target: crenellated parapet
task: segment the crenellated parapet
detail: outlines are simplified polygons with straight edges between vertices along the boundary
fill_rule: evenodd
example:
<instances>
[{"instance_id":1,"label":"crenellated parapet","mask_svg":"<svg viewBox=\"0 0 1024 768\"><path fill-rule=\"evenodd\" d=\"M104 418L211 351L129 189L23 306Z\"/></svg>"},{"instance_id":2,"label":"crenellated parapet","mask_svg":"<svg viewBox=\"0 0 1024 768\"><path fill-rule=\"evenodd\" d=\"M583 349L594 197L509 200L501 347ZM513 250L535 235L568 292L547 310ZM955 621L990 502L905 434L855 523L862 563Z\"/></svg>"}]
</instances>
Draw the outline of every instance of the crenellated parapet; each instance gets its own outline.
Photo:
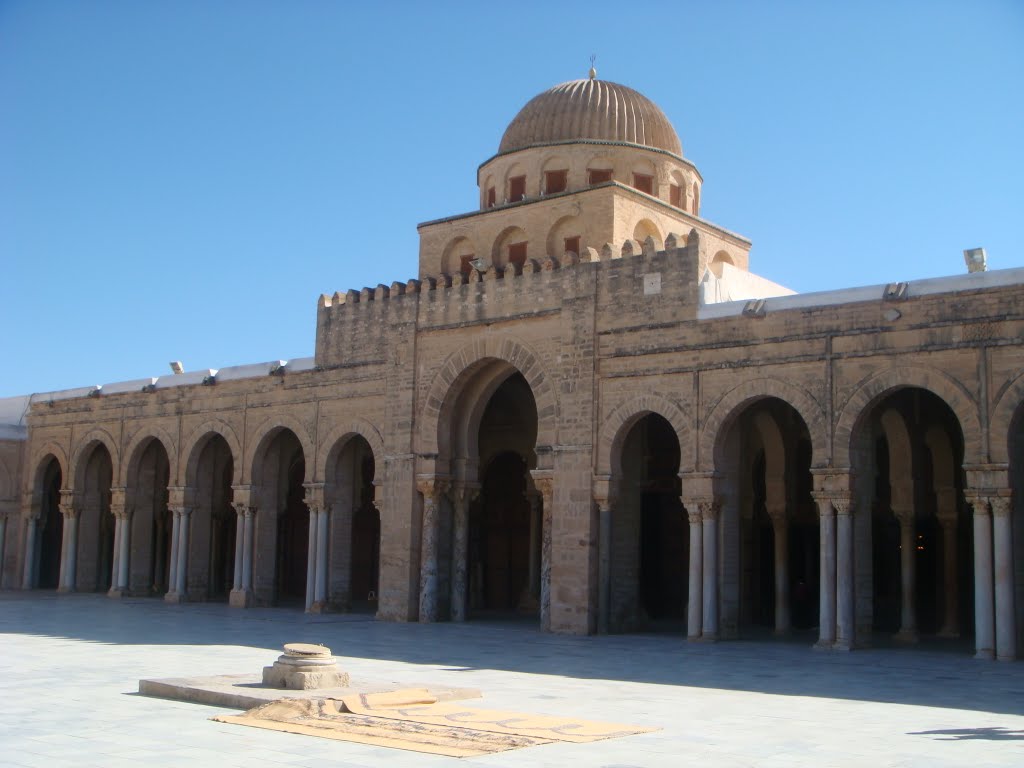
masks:
<instances>
[{"instance_id":1,"label":"crenellated parapet","mask_svg":"<svg viewBox=\"0 0 1024 768\"><path fill-rule=\"evenodd\" d=\"M391 328L412 325L424 330L525 319L559 312L565 301L589 296L598 305L624 305L670 297L681 310L695 317L700 266L707 261L700 236L695 230L686 236L669 233L661 250L651 236L642 243L630 238L618 246L608 243L599 249L586 247L578 253L527 259L521 264L512 263L503 268L482 263L464 272L445 273L322 296L318 302L316 362L322 367L383 363Z\"/></svg>"}]
</instances>

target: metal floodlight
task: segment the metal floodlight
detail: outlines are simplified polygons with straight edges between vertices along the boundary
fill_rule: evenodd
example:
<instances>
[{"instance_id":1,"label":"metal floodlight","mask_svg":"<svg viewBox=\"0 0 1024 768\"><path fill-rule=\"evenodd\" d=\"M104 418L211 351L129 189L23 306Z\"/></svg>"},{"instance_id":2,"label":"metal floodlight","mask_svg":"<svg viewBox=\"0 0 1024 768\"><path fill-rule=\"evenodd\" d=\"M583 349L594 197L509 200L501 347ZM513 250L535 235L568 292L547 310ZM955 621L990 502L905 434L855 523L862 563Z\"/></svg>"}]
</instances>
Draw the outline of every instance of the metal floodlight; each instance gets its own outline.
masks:
<instances>
[{"instance_id":1,"label":"metal floodlight","mask_svg":"<svg viewBox=\"0 0 1024 768\"><path fill-rule=\"evenodd\" d=\"M183 365L181 361L173 361L169 363L169 364L173 374L178 375L184 373Z\"/></svg>"},{"instance_id":2,"label":"metal floodlight","mask_svg":"<svg viewBox=\"0 0 1024 768\"><path fill-rule=\"evenodd\" d=\"M969 273L983 272L987 270L987 256L984 248L976 248L974 249L968 249L963 251L964 259Z\"/></svg>"},{"instance_id":3,"label":"metal floodlight","mask_svg":"<svg viewBox=\"0 0 1024 768\"><path fill-rule=\"evenodd\" d=\"M476 270L481 272L486 271L488 265L482 258L477 258L470 261L470 265Z\"/></svg>"}]
</instances>

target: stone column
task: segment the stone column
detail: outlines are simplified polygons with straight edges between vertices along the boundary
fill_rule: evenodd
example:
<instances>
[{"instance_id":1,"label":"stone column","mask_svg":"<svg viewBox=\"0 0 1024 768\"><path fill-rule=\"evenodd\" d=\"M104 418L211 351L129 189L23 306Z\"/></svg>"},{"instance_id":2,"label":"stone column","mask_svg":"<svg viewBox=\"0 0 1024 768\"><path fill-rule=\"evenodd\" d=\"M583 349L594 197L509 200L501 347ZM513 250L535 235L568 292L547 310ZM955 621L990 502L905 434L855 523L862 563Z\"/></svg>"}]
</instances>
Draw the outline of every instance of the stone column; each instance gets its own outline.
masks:
<instances>
[{"instance_id":1,"label":"stone column","mask_svg":"<svg viewBox=\"0 0 1024 768\"><path fill-rule=\"evenodd\" d=\"M236 546L234 558L234 577L235 583L229 597L229 606L244 608L249 607L254 603L253 586L253 567L254 519L255 509L253 505L256 494L250 485L232 485L232 502L236 515Z\"/></svg>"},{"instance_id":2,"label":"stone column","mask_svg":"<svg viewBox=\"0 0 1024 768\"><path fill-rule=\"evenodd\" d=\"M836 557L837 625L834 649L851 651L855 642L855 585L854 564L854 509L850 497L835 496L830 500L836 512L837 538Z\"/></svg>"},{"instance_id":3,"label":"stone column","mask_svg":"<svg viewBox=\"0 0 1024 768\"><path fill-rule=\"evenodd\" d=\"M684 503L687 510L689 526L688 600L687 619L687 636L690 641L700 640L703 630L703 613L702 609L703 595L703 515L696 502Z\"/></svg>"},{"instance_id":4,"label":"stone column","mask_svg":"<svg viewBox=\"0 0 1024 768\"><path fill-rule=\"evenodd\" d=\"M899 641L913 643L918 641L915 604L916 559L915 515L912 507L899 507L892 510L900 524L901 576L901 625L896 637Z\"/></svg>"},{"instance_id":5,"label":"stone column","mask_svg":"<svg viewBox=\"0 0 1024 768\"><path fill-rule=\"evenodd\" d=\"M253 591L253 554L256 507L246 506L244 516L243 556L242 567L242 590L246 598L246 605L251 603Z\"/></svg>"},{"instance_id":6,"label":"stone column","mask_svg":"<svg viewBox=\"0 0 1024 768\"><path fill-rule=\"evenodd\" d=\"M971 494L966 496L966 501L973 509L974 578L976 658L990 660L994 658L995 648L994 595L993 570L992 523L987 497Z\"/></svg>"},{"instance_id":7,"label":"stone column","mask_svg":"<svg viewBox=\"0 0 1024 768\"><path fill-rule=\"evenodd\" d=\"M768 507L767 512L772 522L773 529L774 551L775 635L787 635L791 629L790 585L789 580L788 516L785 504L773 504Z\"/></svg>"},{"instance_id":8,"label":"stone column","mask_svg":"<svg viewBox=\"0 0 1024 768\"><path fill-rule=\"evenodd\" d=\"M553 510L553 478L546 476L538 477L534 475L535 484L540 492L542 499L541 561L540 588L540 629L545 632L550 631L551 624L550 609L552 530Z\"/></svg>"},{"instance_id":9,"label":"stone column","mask_svg":"<svg viewBox=\"0 0 1024 768\"><path fill-rule=\"evenodd\" d=\"M836 585L837 581L836 560L836 542L835 513L831 497L820 495L815 495L819 515L820 571L819 598L819 638L814 647L821 649L832 649L836 638Z\"/></svg>"},{"instance_id":10,"label":"stone column","mask_svg":"<svg viewBox=\"0 0 1024 768\"><path fill-rule=\"evenodd\" d=\"M62 491L59 508L64 518L64 540L62 548L61 567L61 579L58 591L63 592L75 592L77 581L77 557L79 509L72 496L69 492Z\"/></svg>"},{"instance_id":11,"label":"stone column","mask_svg":"<svg viewBox=\"0 0 1024 768\"><path fill-rule=\"evenodd\" d=\"M323 506L318 513L319 520L317 526L318 539L316 548L317 554L315 578L314 603L314 609L321 613L327 609L327 587L329 556L329 510Z\"/></svg>"},{"instance_id":12,"label":"stone column","mask_svg":"<svg viewBox=\"0 0 1024 768\"><path fill-rule=\"evenodd\" d=\"M539 608L541 570L542 531L543 525L540 493L534 490L527 493L527 499L530 506L530 543L528 589L533 600Z\"/></svg>"},{"instance_id":13,"label":"stone column","mask_svg":"<svg viewBox=\"0 0 1024 768\"><path fill-rule=\"evenodd\" d=\"M717 641L719 632L718 619L718 599L719 589L718 566L718 525L720 505L717 501L702 501L698 504L702 519L703 562L702 641Z\"/></svg>"},{"instance_id":14,"label":"stone column","mask_svg":"<svg viewBox=\"0 0 1024 768\"><path fill-rule=\"evenodd\" d=\"M1016 659L1016 634L1011 516L1011 496L991 496L989 500L992 512L994 568L995 642L996 659L1010 661Z\"/></svg>"},{"instance_id":15,"label":"stone column","mask_svg":"<svg viewBox=\"0 0 1024 768\"><path fill-rule=\"evenodd\" d=\"M232 593L236 593L242 591L242 564L244 548L244 518L246 505L237 503L232 504L236 514L236 525L233 570L233 576Z\"/></svg>"},{"instance_id":16,"label":"stone column","mask_svg":"<svg viewBox=\"0 0 1024 768\"><path fill-rule=\"evenodd\" d=\"M129 589L129 575L131 534L133 514L131 510L125 508L121 513L121 537L119 541L118 571L117 588L120 594L126 594Z\"/></svg>"},{"instance_id":17,"label":"stone column","mask_svg":"<svg viewBox=\"0 0 1024 768\"><path fill-rule=\"evenodd\" d=\"M110 511L115 520L114 547L112 558L111 586L108 592L108 597L119 598L127 591L128 571L130 552L130 521L126 514L127 510L124 488L111 488Z\"/></svg>"},{"instance_id":18,"label":"stone column","mask_svg":"<svg viewBox=\"0 0 1024 768\"><path fill-rule=\"evenodd\" d=\"M457 622L464 622L467 616L468 582L468 506L478 489L463 482L452 486L450 497L453 507L452 554L451 601L451 620ZM533 523L531 519L531 543L532 545ZM530 580L534 579L531 571ZM531 565L533 556L531 551Z\"/></svg>"},{"instance_id":19,"label":"stone column","mask_svg":"<svg viewBox=\"0 0 1024 768\"><path fill-rule=\"evenodd\" d=\"M187 599L187 581L191 512L191 507L182 507L178 510L180 519L179 530L179 539L177 553L177 566L176 570L177 584L176 592L179 602Z\"/></svg>"},{"instance_id":20,"label":"stone column","mask_svg":"<svg viewBox=\"0 0 1024 768\"><path fill-rule=\"evenodd\" d=\"M168 588L164 598L168 602L175 602L178 582L177 578L178 562L179 536L181 521L180 515L177 508L170 507L169 509L172 519L172 526L170 546L169 563Z\"/></svg>"},{"instance_id":21,"label":"stone column","mask_svg":"<svg viewBox=\"0 0 1024 768\"><path fill-rule=\"evenodd\" d=\"M434 477L419 479L416 488L423 498L422 531L421 542L419 622L436 622L439 618L440 603L439 586L439 574L440 498L446 488L446 480Z\"/></svg>"},{"instance_id":22,"label":"stone column","mask_svg":"<svg viewBox=\"0 0 1024 768\"><path fill-rule=\"evenodd\" d=\"M937 518L943 533L943 597L944 613L943 622L938 636L952 638L959 637L959 601L957 572L958 566L957 539L957 491L953 488L945 488L937 491Z\"/></svg>"},{"instance_id":23,"label":"stone column","mask_svg":"<svg viewBox=\"0 0 1024 768\"><path fill-rule=\"evenodd\" d=\"M594 501L598 509L598 589L597 630L598 634L608 634L610 625L611 597L611 553L612 531L612 501L607 497L602 497L595 495Z\"/></svg>"},{"instance_id":24,"label":"stone column","mask_svg":"<svg viewBox=\"0 0 1024 768\"><path fill-rule=\"evenodd\" d=\"M307 551L307 575L305 595L305 612L312 612L314 600L317 550L317 546L319 539L317 528L319 523L319 508L306 501L309 517Z\"/></svg>"},{"instance_id":25,"label":"stone column","mask_svg":"<svg viewBox=\"0 0 1024 768\"><path fill-rule=\"evenodd\" d=\"M38 517L31 515L26 518L25 546L22 579L22 589L31 589L35 587L35 577L36 541L38 526Z\"/></svg>"}]
</instances>

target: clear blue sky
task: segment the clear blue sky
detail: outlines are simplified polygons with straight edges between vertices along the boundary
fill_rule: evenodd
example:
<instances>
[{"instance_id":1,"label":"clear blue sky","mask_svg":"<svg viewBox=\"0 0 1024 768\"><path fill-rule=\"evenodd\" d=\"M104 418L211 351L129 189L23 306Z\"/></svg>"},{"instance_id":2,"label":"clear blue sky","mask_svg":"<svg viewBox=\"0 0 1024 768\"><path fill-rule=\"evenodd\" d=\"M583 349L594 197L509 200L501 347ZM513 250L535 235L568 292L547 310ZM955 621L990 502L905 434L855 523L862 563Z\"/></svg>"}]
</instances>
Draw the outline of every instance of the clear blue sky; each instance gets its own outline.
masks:
<instances>
[{"instance_id":1,"label":"clear blue sky","mask_svg":"<svg viewBox=\"0 0 1024 768\"><path fill-rule=\"evenodd\" d=\"M182 0L114 1L0 0L0 379L0 397L164 374L171 359L182 359L188 370L312 355L318 294L411 278L417 270L417 223L476 207L476 166L495 152L505 126L529 98L559 82L584 76L595 52L600 77L634 87L663 107L705 180L701 210L708 219L753 239L752 270L802 292L961 273L963 248L985 246L992 269L1024 265L1024 2L782 2L376 3Z\"/></svg>"}]
</instances>

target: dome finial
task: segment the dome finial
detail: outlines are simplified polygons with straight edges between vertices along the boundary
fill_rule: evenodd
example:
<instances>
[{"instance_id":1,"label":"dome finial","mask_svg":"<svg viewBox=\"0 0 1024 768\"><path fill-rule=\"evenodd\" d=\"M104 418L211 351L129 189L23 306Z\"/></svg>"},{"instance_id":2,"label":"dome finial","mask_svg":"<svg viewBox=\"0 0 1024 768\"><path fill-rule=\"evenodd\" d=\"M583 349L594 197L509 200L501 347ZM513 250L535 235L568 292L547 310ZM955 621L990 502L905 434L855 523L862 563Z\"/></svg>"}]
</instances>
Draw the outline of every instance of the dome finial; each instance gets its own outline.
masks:
<instances>
[{"instance_id":1,"label":"dome finial","mask_svg":"<svg viewBox=\"0 0 1024 768\"><path fill-rule=\"evenodd\" d=\"M597 79L597 72L595 67L596 55L592 54L590 57L591 66L588 74L590 79Z\"/></svg>"}]
</instances>

